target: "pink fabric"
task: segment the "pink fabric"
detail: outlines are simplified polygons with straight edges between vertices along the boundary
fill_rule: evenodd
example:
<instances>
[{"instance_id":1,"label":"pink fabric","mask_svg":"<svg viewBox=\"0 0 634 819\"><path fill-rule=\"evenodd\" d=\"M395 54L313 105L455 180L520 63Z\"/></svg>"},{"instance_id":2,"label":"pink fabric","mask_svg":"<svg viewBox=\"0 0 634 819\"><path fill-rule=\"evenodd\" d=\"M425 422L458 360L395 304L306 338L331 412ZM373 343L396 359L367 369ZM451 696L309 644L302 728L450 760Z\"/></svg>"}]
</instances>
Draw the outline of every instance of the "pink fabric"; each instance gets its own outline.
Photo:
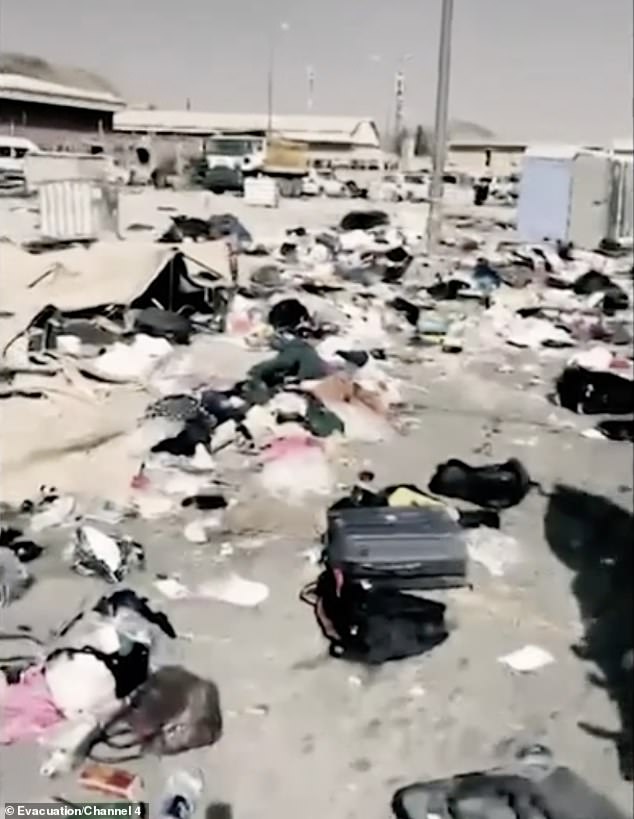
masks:
<instances>
[{"instance_id":1,"label":"pink fabric","mask_svg":"<svg viewBox=\"0 0 634 819\"><path fill-rule=\"evenodd\" d=\"M321 449L321 443L315 438L307 434L305 435L296 435L278 438L275 439L265 446L262 451L262 456L265 461L271 461L280 459L292 455L296 455L306 450Z\"/></svg>"},{"instance_id":2,"label":"pink fabric","mask_svg":"<svg viewBox=\"0 0 634 819\"><path fill-rule=\"evenodd\" d=\"M63 715L56 709L44 677L43 668L31 667L24 671L18 683L8 685L0 691L0 744L11 744L17 741L37 737L47 729L64 720Z\"/></svg>"}]
</instances>

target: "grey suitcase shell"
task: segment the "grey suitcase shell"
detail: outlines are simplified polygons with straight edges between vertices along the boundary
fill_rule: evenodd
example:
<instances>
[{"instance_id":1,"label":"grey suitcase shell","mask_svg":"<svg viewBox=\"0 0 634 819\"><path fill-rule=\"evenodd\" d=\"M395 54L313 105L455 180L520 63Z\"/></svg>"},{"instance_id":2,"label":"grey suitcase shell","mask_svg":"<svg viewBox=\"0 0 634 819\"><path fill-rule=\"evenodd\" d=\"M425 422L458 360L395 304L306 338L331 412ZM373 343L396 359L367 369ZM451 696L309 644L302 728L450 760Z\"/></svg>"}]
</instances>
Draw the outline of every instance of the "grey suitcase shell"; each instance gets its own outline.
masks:
<instances>
[{"instance_id":1,"label":"grey suitcase shell","mask_svg":"<svg viewBox=\"0 0 634 819\"><path fill-rule=\"evenodd\" d=\"M433 508L372 507L343 509L330 512L328 518L327 543L324 556L329 565L342 567L351 578L366 579L378 585L395 585L401 588L419 589L446 588L466 585L467 553L462 529L445 511Z\"/></svg>"}]
</instances>

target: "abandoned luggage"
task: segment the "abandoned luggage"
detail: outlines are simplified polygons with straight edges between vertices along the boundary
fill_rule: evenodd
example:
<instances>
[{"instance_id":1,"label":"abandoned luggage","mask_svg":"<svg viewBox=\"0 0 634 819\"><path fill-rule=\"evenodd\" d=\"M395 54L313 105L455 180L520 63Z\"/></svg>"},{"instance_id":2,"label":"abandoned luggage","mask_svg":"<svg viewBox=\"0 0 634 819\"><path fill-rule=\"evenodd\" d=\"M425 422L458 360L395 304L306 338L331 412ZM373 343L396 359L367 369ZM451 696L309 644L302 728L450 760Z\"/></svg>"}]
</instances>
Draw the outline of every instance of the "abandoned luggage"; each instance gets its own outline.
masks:
<instances>
[{"instance_id":1,"label":"abandoned luggage","mask_svg":"<svg viewBox=\"0 0 634 819\"><path fill-rule=\"evenodd\" d=\"M350 579L365 579L376 585L392 585L400 588L419 589L446 588L466 585L467 555L461 527L442 509L422 508L377 507L340 509L329 513L327 539L324 557L326 565L342 568Z\"/></svg>"},{"instance_id":2,"label":"abandoned luggage","mask_svg":"<svg viewBox=\"0 0 634 819\"><path fill-rule=\"evenodd\" d=\"M516 765L507 772L500 770L460 775L449 779L416 784L397 791L392 802L392 809L397 819L625 819L624 814L570 769L562 766L550 768L537 775L527 767L524 771Z\"/></svg>"},{"instance_id":3,"label":"abandoned luggage","mask_svg":"<svg viewBox=\"0 0 634 819\"><path fill-rule=\"evenodd\" d=\"M444 619L445 604L389 588L366 588L361 582L351 581L338 569L325 568L316 582L302 590L301 599L313 606L316 618L324 636L330 641L330 656L373 665L423 654L445 641L450 634Z\"/></svg>"}]
</instances>

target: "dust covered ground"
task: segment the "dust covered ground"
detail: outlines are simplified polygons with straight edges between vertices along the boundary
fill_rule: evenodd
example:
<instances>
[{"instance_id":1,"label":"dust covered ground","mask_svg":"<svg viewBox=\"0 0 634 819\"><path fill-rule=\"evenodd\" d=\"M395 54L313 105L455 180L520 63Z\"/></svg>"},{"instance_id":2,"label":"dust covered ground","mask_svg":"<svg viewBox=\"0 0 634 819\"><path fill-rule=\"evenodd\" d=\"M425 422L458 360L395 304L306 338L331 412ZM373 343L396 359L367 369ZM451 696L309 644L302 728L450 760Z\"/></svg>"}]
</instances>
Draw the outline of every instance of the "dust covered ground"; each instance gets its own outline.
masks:
<instances>
[{"instance_id":1,"label":"dust covered ground","mask_svg":"<svg viewBox=\"0 0 634 819\"><path fill-rule=\"evenodd\" d=\"M173 652L177 662L219 684L226 733L216 746L161 762L149 757L126 766L142 774L151 802L160 792L165 773L175 767L201 766L206 776L205 803L209 819L290 819L299 815L309 819L388 819L393 790L416 780L481 768L500 761L510 740L526 738L549 745L560 762L573 768L631 814L631 785L621 777L618 747L607 733L618 733L629 718L628 692L615 692L610 684L615 658L608 645L603 668L583 660L572 649L585 634L594 640L610 638L584 621L600 586L614 582L610 567L621 564L630 545L623 534L631 531L632 453L630 444L584 438L580 433L595 422L552 406L546 398L569 353L557 349L537 353L504 347L485 353L417 355L415 363L393 362L390 371L406 380L405 430L386 443L349 445L337 468L340 482L349 486L361 466L372 464L379 485L409 482L425 487L437 464L453 456L475 464L518 457L541 487L502 515L501 531L515 537L521 546L521 562L502 577L492 577L483 566L471 563L471 588L432 595L446 602L454 631L446 642L422 657L368 669L330 658L311 611L297 598L301 587L315 577L314 509L306 509L292 536L273 533L218 540L199 546L184 541L182 522L130 521L128 531L146 547L147 572L130 575L130 585L161 603L181 636ZM52 549L33 566L38 581L22 600L1 611L4 630L27 623L37 634L66 618L105 590L102 582L73 575ZM162 599L152 584L157 573L178 574L186 585L228 568L270 587L269 598L254 610L211 601ZM3 800L46 802L54 793L76 801L85 800L73 774L53 782L37 774L43 754L35 743L0 748ZM213 201L215 212L233 211L254 233L294 226L326 227L350 208L345 201L285 202L279 211L260 211L223 196ZM497 659L527 644L542 646L556 661L532 674L516 675ZM631 645L631 622L611 623L606 631L622 630L624 645ZM130 213L130 222L156 219L157 209ZM424 207L402 206L424 220ZM499 372L508 363L514 371Z\"/></svg>"}]
</instances>

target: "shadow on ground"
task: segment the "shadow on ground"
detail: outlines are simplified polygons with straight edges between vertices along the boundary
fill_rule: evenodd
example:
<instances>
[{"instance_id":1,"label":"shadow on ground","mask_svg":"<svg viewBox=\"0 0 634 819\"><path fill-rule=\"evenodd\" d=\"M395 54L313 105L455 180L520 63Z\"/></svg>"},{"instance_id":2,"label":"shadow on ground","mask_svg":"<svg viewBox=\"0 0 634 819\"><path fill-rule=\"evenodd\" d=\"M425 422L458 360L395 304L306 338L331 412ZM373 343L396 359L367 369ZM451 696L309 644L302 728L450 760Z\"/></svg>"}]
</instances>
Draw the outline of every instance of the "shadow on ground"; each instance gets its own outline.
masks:
<instances>
[{"instance_id":1,"label":"shadow on ground","mask_svg":"<svg viewBox=\"0 0 634 819\"><path fill-rule=\"evenodd\" d=\"M582 643L572 648L579 658L595 663L600 672L587 675L591 683L605 689L616 706L620 722L620 731L615 731L582 722L578 726L594 736L614 741L618 751L622 776L630 782L633 777L632 731L632 653L634 632L632 543L634 519L630 513L604 497L588 493L566 485L557 485L550 497L544 521L546 539L554 553L575 574L572 584L572 591L577 599L585 630Z\"/></svg>"}]
</instances>

